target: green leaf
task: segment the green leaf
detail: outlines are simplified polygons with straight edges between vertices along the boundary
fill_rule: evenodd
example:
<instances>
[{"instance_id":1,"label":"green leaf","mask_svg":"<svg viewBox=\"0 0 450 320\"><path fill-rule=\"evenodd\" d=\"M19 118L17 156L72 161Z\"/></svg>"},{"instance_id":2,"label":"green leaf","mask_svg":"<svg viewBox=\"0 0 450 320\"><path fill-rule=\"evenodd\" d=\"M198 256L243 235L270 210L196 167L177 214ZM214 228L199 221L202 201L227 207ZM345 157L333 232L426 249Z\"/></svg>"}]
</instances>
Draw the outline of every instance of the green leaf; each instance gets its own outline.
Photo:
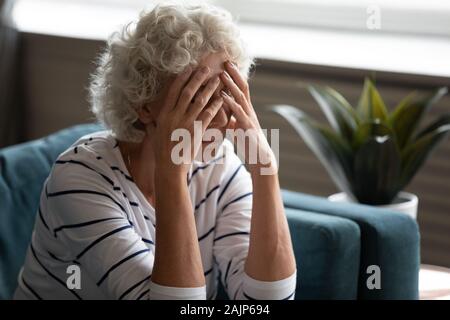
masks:
<instances>
[{"instance_id":1,"label":"green leaf","mask_svg":"<svg viewBox=\"0 0 450 320\"><path fill-rule=\"evenodd\" d=\"M436 90L431 94L423 98L417 98L415 93L409 95L400 102L389 117L389 121L395 132L400 149L403 149L411 139L421 120L428 109L434 103L447 93L447 88L443 87Z\"/></svg>"},{"instance_id":2,"label":"green leaf","mask_svg":"<svg viewBox=\"0 0 450 320\"><path fill-rule=\"evenodd\" d=\"M389 136L393 137L393 132L391 128L386 125L385 123L380 121L380 119L373 119L375 120L368 121L360 124L356 131L352 142L352 146L354 150L359 149L361 145L365 143L371 138L376 137Z\"/></svg>"},{"instance_id":3,"label":"green leaf","mask_svg":"<svg viewBox=\"0 0 450 320\"><path fill-rule=\"evenodd\" d=\"M340 133L340 135L347 139L350 143L352 139L358 123L358 118L354 109L343 96L331 88L326 87L322 88L320 87L308 86L309 91L321 108L333 129Z\"/></svg>"},{"instance_id":4,"label":"green leaf","mask_svg":"<svg viewBox=\"0 0 450 320\"><path fill-rule=\"evenodd\" d=\"M445 114L441 116L435 121L430 124L418 133L416 137L416 140L433 131L444 125L450 124L450 114Z\"/></svg>"},{"instance_id":5,"label":"green leaf","mask_svg":"<svg viewBox=\"0 0 450 320\"><path fill-rule=\"evenodd\" d=\"M373 205L382 205L391 203L399 191L398 186L398 181L401 171L401 156L396 144L390 135L384 135L382 136L371 136L356 150L354 161L354 191L356 199L361 203Z\"/></svg>"},{"instance_id":6,"label":"green leaf","mask_svg":"<svg viewBox=\"0 0 450 320\"><path fill-rule=\"evenodd\" d=\"M383 121L386 121L388 117L387 109L380 95L372 81L368 78L366 78L364 84L363 90L357 107L357 110L361 120L370 121L375 119L379 119Z\"/></svg>"},{"instance_id":7,"label":"green leaf","mask_svg":"<svg viewBox=\"0 0 450 320\"><path fill-rule=\"evenodd\" d=\"M438 143L444 139L450 131L450 124L444 124L429 132L424 134L405 148L402 152L402 164L403 168L400 181L400 187L403 188L409 183L420 168L425 162L435 148L437 147Z\"/></svg>"},{"instance_id":8,"label":"green leaf","mask_svg":"<svg viewBox=\"0 0 450 320\"><path fill-rule=\"evenodd\" d=\"M353 194L351 186L352 155L350 146L345 140L331 130L318 124L310 119L301 111L291 106L285 105L278 105L270 108L275 112L285 118L303 139L307 145L319 159L338 188L350 195Z\"/></svg>"}]
</instances>

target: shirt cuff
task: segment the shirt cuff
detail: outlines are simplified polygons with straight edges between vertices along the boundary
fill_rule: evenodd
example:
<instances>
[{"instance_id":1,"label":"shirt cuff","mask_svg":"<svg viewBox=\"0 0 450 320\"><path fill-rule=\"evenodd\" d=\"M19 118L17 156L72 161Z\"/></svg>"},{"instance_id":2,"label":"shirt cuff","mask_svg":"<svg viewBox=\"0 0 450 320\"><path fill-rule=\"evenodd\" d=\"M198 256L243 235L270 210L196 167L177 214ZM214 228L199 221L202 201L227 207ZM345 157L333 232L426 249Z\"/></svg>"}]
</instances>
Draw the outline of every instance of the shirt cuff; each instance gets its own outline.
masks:
<instances>
[{"instance_id":1,"label":"shirt cuff","mask_svg":"<svg viewBox=\"0 0 450 320\"><path fill-rule=\"evenodd\" d=\"M149 296L150 300L206 300L206 286L198 287L191 287L187 288L183 287L173 287L160 285L155 283L150 280L149 289Z\"/></svg>"},{"instance_id":2,"label":"shirt cuff","mask_svg":"<svg viewBox=\"0 0 450 320\"><path fill-rule=\"evenodd\" d=\"M292 275L284 279L275 281L262 281L252 278L244 272L243 287L243 293L244 297L250 300L293 300L295 295L297 272L296 270Z\"/></svg>"}]
</instances>

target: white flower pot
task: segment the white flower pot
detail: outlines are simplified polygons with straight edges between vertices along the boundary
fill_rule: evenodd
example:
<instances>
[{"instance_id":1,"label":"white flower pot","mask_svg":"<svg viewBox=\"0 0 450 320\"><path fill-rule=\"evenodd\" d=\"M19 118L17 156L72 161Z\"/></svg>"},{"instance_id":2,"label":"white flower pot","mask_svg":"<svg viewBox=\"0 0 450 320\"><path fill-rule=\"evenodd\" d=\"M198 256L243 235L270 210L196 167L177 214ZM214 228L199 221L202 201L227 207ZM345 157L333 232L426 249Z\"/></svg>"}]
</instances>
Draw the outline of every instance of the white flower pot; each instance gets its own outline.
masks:
<instances>
[{"instance_id":1,"label":"white flower pot","mask_svg":"<svg viewBox=\"0 0 450 320\"><path fill-rule=\"evenodd\" d=\"M412 193L404 192L400 192L391 204L387 205L376 205L375 207L391 209L408 215L415 219L416 221L417 217L418 201L418 197ZM328 200L335 202L350 202L357 203L357 201L347 196L347 194L343 192L337 193L329 196Z\"/></svg>"}]
</instances>

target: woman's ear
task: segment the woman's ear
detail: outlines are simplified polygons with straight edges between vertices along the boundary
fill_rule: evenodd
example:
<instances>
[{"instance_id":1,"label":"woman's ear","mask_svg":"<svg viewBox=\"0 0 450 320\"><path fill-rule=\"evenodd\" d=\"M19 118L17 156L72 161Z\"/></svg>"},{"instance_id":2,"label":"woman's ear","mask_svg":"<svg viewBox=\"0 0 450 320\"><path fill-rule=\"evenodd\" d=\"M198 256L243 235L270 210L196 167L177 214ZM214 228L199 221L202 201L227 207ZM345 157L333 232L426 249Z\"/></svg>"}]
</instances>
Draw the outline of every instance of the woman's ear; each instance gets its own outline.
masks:
<instances>
[{"instance_id":1,"label":"woman's ear","mask_svg":"<svg viewBox=\"0 0 450 320\"><path fill-rule=\"evenodd\" d=\"M142 124L147 125L156 121L152 112L152 108L147 104L137 110L138 115L139 119Z\"/></svg>"}]
</instances>

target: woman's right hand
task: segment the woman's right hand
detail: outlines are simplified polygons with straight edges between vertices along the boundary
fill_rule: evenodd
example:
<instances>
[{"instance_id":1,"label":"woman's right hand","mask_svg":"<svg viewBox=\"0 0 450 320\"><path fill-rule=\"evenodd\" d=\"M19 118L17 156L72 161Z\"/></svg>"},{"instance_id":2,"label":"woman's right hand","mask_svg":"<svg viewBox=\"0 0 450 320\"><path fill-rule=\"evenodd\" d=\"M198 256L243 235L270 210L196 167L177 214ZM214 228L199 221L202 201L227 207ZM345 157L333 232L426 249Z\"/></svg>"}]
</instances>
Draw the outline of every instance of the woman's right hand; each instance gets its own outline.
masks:
<instances>
[{"instance_id":1,"label":"woman's right hand","mask_svg":"<svg viewBox=\"0 0 450 320\"><path fill-rule=\"evenodd\" d=\"M198 152L201 145L204 132L222 106L223 102L223 98L219 98L211 99L220 82L218 77L212 77L202 89L202 85L208 77L210 71L208 67L203 67L193 73L191 66L178 75L170 86L162 108L156 120L156 124L148 134L152 137L155 150L155 160L158 167L171 170L178 169L185 173L187 173L193 160ZM177 129L185 129L190 133L191 139L188 158L190 160L177 165L176 159L172 159L172 150L180 142L171 140L172 133ZM201 121L202 127L201 135L194 136L194 121Z\"/></svg>"}]
</instances>

